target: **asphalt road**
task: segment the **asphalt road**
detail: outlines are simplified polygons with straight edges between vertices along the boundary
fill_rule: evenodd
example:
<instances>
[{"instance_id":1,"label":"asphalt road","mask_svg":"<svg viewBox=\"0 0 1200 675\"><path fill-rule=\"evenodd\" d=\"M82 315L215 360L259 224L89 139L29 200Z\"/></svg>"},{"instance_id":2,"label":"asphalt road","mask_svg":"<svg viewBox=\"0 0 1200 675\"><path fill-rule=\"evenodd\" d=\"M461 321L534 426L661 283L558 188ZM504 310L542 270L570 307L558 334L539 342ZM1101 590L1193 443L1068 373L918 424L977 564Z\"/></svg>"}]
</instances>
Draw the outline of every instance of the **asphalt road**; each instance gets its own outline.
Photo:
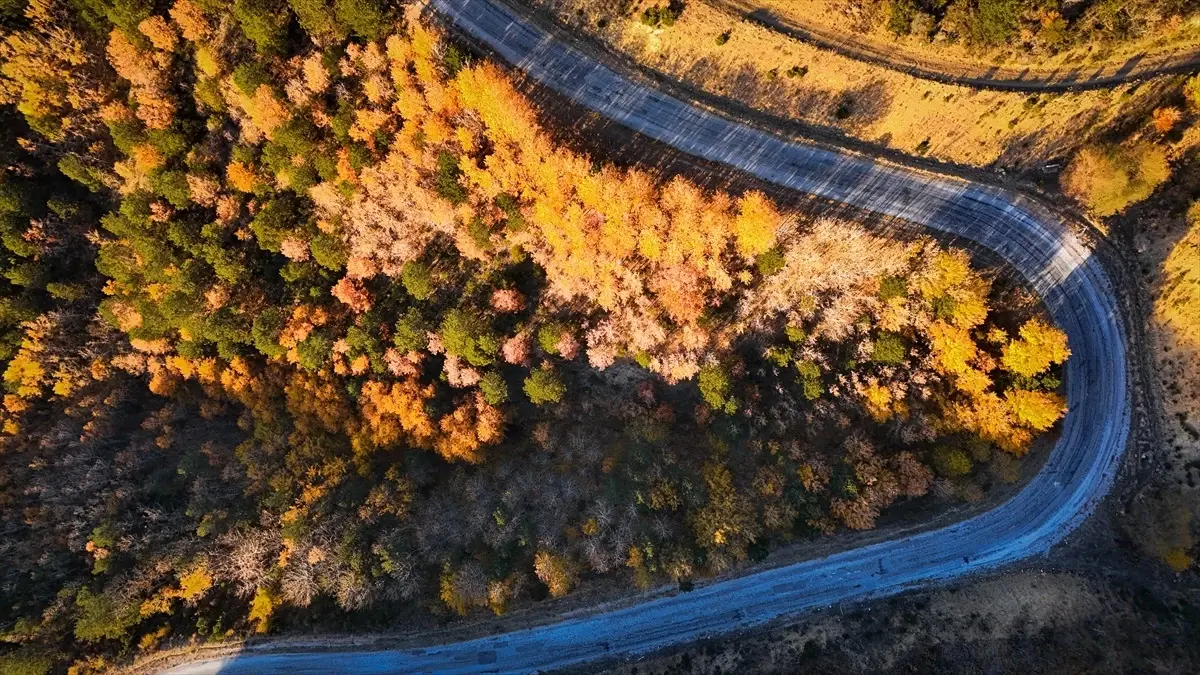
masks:
<instances>
[{"instance_id":1,"label":"asphalt road","mask_svg":"<svg viewBox=\"0 0 1200 675\"><path fill-rule=\"evenodd\" d=\"M1046 466L1021 492L994 509L954 525L712 584L638 605L497 636L418 649L366 652L279 653L255 648L226 659L195 662L168 671L176 675L211 673L275 673L526 672L559 668L608 657L637 654L757 625L783 616L842 602L881 597L1045 554L1088 516L1111 485L1128 436L1131 407L1128 394L1126 340L1110 280L1100 263L1058 218L1035 204L999 190L950 178L937 178L852 155L791 142L703 110L636 83L581 54L492 0L432 0L432 7L482 43L547 86L635 130L691 154L730 165L780 185L913 222L971 240L991 250L1020 272L1043 299L1056 323L1068 333L1072 355L1065 373L1069 411Z\"/></svg>"},{"instance_id":2,"label":"asphalt road","mask_svg":"<svg viewBox=\"0 0 1200 675\"><path fill-rule=\"evenodd\" d=\"M927 58L898 46L879 41L857 39L854 35L806 20L798 12L778 11L755 0L704 0L710 4L763 27L782 33L806 43L860 61L942 83L1005 91L1057 92L1107 88L1160 75L1189 73L1200 69L1200 49L1163 53L1140 53L1120 62L1103 60L1096 63L1065 65L1054 68L1027 66L969 64L951 59Z\"/></svg>"}]
</instances>

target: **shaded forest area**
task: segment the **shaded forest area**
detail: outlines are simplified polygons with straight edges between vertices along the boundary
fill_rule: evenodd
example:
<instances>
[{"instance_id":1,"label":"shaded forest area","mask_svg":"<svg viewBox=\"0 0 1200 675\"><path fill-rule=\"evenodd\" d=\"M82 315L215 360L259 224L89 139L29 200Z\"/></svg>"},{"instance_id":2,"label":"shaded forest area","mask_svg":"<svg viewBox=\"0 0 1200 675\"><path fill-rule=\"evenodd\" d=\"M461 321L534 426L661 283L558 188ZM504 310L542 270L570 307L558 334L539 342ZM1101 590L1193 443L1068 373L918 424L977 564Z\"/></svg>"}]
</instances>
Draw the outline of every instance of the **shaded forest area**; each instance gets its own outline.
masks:
<instances>
[{"instance_id":1,"label":"shaded forest area","mask_svg":"<svg viewBox=\"0 0 1200 675\"><path fill-rule=\"evenodd\" d=\"M0 199L4 397L0 451L0 667L6 672L99 671L159 646L311 625L334 627L407 609L428 617L504 611L513 603L561 596L598 575L622 576L641 587L719 573L780 543L872 526L887 505L916 497L979 500L990 485L1017 480L1020 456L1065 413L1058 371L1069 354L1065 336L1040 318L1036 298L995 285L964 253L926 239L888 240L855 224L782 212L762 193L726 194L608 164L550 142L529 103L496 65L475 61L409 12L370 0L216 1L33 0L6 4L0 74L6 133Z\"/></svg>"}]
</instances>

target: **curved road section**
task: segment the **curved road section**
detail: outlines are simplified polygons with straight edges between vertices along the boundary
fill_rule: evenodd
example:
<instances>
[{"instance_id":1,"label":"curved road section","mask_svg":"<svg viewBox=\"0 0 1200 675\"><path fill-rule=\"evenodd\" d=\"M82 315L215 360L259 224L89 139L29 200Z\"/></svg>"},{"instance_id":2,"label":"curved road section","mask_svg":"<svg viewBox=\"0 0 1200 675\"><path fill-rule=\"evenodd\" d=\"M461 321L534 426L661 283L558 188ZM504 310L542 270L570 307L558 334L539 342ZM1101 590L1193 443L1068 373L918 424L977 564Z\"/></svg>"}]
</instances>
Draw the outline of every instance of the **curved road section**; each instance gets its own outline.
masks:
<instances>
[{"instance_id":1,"label":"curved road section","mask_svg":"<svg viewBox=\"0 0 1200 675\"><path fill-rule=\"evenodd\" d=\"M425 648L371 652L309 653L246 652L223 659L188 664L169 671L175 674L288 672L452 673L540 671L653 650L759 624L784 616L841 602L883 597L916 586L949 580L1043 554L1087 517L1112 483L1128 435L1131 409L1127 394L1126 342L1112 285L1101 265L1058 218L1032 204L1001 191L876 163L868 159L791 142L706 111L636 83L576 51L493 0L432 0L432 7L503 58L551 88L639 132L694 155L727 164L774 183L969 239L992 251L1018 270L1043 299L1056 323L1067 332L1073 354L1066 370L1069 411L1047 465L1020 493L994 509L954 525L716 583L633 606L492 637Z\"/></svg>"}]
</instances>

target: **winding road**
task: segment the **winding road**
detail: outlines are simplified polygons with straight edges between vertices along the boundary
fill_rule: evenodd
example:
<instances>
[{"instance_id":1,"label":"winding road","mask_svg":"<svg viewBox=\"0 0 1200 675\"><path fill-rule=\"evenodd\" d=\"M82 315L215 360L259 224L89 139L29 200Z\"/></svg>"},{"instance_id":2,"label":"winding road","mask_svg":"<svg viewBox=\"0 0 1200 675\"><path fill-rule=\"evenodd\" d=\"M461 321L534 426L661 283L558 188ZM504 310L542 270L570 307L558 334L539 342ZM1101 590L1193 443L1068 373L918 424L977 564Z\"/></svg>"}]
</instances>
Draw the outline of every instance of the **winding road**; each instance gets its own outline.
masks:
<instances>
[{"instance_id":1,"label":"winding road","mask_svg":"<svg viewBox=\"0 0 1200 675\"><path fill-rule=\"evenodd\" d=\"M941 83L1004 91L1057 92L1106 88L1155 76L1192 72L1200 68L1200 50L1133 55L1124 61L1101 61L1097 63L1064 65L1052 68L1033 66L975 64L921 57L897 43L889 43L869 38L865 39L806 20L780 0L765 3L758 0L703 0L709 4L748 21L822 49L859 61Z\"/></svg>"},{"instance_id":2,"label":"winding road","mask_svg":"<svg viewBox=\"0 0 1200 675\"><path fill-rule=\"evenodd\" d=\"M996 508L953 525L712 584L629 607L496 636L424 648L368 652L280 652L256 648L225 658L184 664L167 672L177 675L220 673L274 673L529 672L561 668L604 658L633 655L757 625L781 617L842 602L877 598L1043 555L1086 518L1109 489L1119 466L1130 428L1126 338L1112 284L1101 264L1058 217L1032 202L997 189L884 164L863 157L789 141L697 107L637 83L582 54L495 0L431 0L431 7L462 30L541 83L618 122L687 153L726 164L773 183L968 239L990 250L1016 269L1042 298L1056 323L1068 333L1072 356L1065 371L1069 412L1045 468L1020 492Z\"/></svg>"}]
</instances>

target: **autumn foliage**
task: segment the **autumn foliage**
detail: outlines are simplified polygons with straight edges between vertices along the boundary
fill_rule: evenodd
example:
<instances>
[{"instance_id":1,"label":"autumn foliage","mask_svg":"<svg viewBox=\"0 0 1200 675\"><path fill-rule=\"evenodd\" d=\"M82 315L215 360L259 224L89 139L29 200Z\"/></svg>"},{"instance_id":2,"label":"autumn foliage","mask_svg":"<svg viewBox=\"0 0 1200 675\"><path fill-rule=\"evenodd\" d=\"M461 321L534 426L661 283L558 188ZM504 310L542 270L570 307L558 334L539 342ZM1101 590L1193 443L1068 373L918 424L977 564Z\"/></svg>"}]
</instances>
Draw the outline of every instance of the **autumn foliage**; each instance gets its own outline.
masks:
<instances>
[{"instance_id":1,"label":"autumn foliage","mask_svg":"<svg viewBox=\"0 0 1200 675\"><path fill-rule=\"evenodd\" d=\"M1035 313L1006 305L968 255L925 238L888 238L854 222L784 212L763 192L706 190L683 176L620 168L551 139L537 110L498 65L474 59L411 13L403 23L376 2L176 2L158 13L138 4L73 24L51 0L34 0L27 7L28 29L5 35L0 92L42 140L0 180L0 237L6 249L0 339L5 389L0 446L0 529L7 533L0 587L17 598L0 615L30 629L30 644L136 640L148 648L171 636L269 632L323 598L323 613L409 607L462 614L570 592L596 574L629 575L637 585L720 572L766 550L766 542L869 528L895 501L934 495L970 499L1011 476L1017 461L1066 412L1057 377L1070 352L1064 334ZM72 189L38 193L33 159Z\"/></svg>"}]
</instances>

